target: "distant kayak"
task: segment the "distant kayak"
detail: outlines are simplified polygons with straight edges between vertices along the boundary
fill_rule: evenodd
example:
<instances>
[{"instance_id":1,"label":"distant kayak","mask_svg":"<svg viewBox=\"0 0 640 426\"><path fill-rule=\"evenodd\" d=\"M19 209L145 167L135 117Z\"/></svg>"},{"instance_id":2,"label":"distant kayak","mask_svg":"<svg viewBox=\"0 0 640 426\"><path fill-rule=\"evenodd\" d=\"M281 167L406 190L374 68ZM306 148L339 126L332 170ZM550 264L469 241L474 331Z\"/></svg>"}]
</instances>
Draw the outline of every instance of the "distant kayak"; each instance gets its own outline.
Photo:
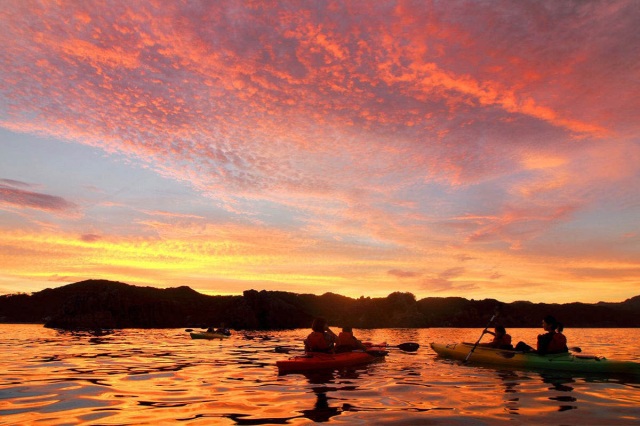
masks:
<instances>
[{"instance_id":1,"label":"distant kayak","mask_svg":"<svg viewBox=\"0 0 640 426\"><path fill-rule=\"evenodd\" d=\"M629 361L617 361L591 355L583 355L567 353L542 355L530 353L477 346L469 360L469 362L491 364L508 367L531 369L548 369L577 372L636 374L640 374L640 363ZM474 345L469 343L442 344L431 343L431 347L439 356L464 361Z\"/></svg>"},{"instance_id":2,"label":"distant kayak","mask_svg":"<svg viewBox=\"0 0 640 426\"><path fill-rule=\"evenodd\" d=\"M388 352L382 347L372 346L365 351L359 350L334 354L330 353L310 352L284 360L277 361L276 364L280 373L293 372L301 372L328 369L333 369L366 364L386 356Z\"/></svg>"},{"instance_id":3,"label":"distant kayak","mask_svg":"<svg viewBox=\"0 0 640 426\"><path fill-rule=\"evenodd\" d=\"M211 340L218 339L222 340L228 338L229 336L224 334L212 332L191 332L190 335L192 339L204 339Z\"/></svg>"}]
</instances>

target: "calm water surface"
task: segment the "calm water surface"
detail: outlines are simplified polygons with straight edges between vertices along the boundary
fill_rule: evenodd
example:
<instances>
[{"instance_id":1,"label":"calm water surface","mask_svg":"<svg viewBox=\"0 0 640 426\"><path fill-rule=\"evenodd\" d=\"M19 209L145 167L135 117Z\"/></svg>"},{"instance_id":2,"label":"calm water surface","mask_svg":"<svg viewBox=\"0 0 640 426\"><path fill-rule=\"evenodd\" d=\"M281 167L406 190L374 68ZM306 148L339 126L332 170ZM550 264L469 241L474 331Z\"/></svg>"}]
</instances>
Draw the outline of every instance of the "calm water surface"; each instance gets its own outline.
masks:
<instances>
[{"instance_id":1,"label":"calm water surface","mask_svg":"<svg viewBox=\"0 0 640 426\"><path fill-rule=\"evenodd\" d=\"M273 352L276 346L287 345L299 347L308 330L262 333L237 333L225 341L192 340L183 329L157 330L117 330L105 336L54 331L38 325L0 325L0 425L44 424L49 425L80 424L106 425L141 424L206 424L235 425L287 424L294 425L326 422L332 424L454 425L533 424L564 425L640 425L640 377L610 377L598 375L501 369L438 359L427 344L433 342L477 341L481 329L424 329L354 330L362 340L385 341L390 343L417 342L422 346L415 354L392 350L386 359L361 368L305 375L299 374L278 375L274 362L288 356ZM571 346L581 346L584 352L640 362L640 329L574 329L565 331ZM514 341L534 342L540 329L510 329Z\"/></svg>"}]
</instances>

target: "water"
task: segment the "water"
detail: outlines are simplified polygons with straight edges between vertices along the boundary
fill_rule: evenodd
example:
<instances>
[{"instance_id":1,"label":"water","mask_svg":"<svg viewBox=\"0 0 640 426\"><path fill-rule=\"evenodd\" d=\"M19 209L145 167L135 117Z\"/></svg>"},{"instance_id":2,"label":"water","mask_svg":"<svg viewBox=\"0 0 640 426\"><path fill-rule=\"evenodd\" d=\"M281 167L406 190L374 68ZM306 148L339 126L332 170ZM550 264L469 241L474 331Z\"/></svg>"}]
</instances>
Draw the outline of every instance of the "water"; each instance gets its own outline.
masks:
<instances>
[{"instance_id":1,"label":"water","mask_svg":"<svg viewBox=\"0 0 640 426\"><path fill-rule=\"evenodd\" d=\"M85 424L102 425L213 424L217 425L308 424L319 422L334 424L452 425L535 424L562 425L640 425L640 377L610 377L598 375L499 369L438 359L427 344L433 342L477 341L481 329L430 329L354 330L362 340L385 341L390 343L417 342L422 346L414 354L392 349L387 359L360 368L322 373L278 375L274 362L288 356L274 352L276 346L300 346L300 340L308 334L307 330L261 333L237 333L225 341L192 340L183 329L157 330L117 330L105 336L54 331L38 325L0 325L0 425L44 424L51 425ZM640 329L583 329L566 331L570 346L581 346L585 352L640 362ZM515 341L535 342L539 329L509 329Z\"/></svg>"}]
</instances>

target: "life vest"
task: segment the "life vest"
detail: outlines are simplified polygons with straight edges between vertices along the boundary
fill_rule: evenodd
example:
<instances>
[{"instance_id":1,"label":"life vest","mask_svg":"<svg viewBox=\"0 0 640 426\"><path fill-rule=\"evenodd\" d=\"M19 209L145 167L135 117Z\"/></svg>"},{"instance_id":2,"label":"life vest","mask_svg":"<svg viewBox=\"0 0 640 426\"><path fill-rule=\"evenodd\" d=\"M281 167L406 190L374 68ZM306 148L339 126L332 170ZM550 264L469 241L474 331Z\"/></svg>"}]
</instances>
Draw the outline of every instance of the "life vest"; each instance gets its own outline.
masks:
<instances>
[{"instance_id":1,"label":"life vest","mask_svg":"<svg viewBox=\"0 0 640 426\"><path fill-rule=\"evenodd\" d=\"M566 343L567 342L566 337L561 333L557 333L552 331L547 333L539 335L538 338L537 352L541 354L549 354L567 352L568 350Z\"/></svg>"},{"instance_id":2,"label":"life vest","mask_svg":"<svg viewBox=\"0 0 640 426\"><path fill-rule=\"evenodd\" d=\"M326 352L331 349L331 345L326 341L324 333L320 332L312 332L307 338L305 342L306 350L310 352Z\"/></svg>"},{"instance_id":3,"label":"life vest","mask_svg":"<svg viewBox=\"0 0 640 426\"><path fill-rule=\"evenodd\" d=\"M547 353L560 353L568 351L567 344L567 340L565 336L561 333L554 333L553 337L549 344L547 349Z\"/></svg>"},{"instance_id":4,"label":"life vest","mask_svg":"<svg viewBox=\"0 0 640 426\"><path fill-rule=\"evenodd\" d=\"M356 339L353 335L353 333L342 331L339 335L337 341L337 346L346 346L355 348L359 345Z\"/></svg>"},{"instance_id":5,"label":"life vest","mask_svg":"<svg viewBox=\"0 0 640 426\"><path fill-rule=\"evenodd\" d=\"M510 335L505 333L502 337L494 336L494 338L492 342L492 347L497 348L507 349L508 348L512 348L512 342L511 344L512 339Z\"/></svg>"}]
</instances>

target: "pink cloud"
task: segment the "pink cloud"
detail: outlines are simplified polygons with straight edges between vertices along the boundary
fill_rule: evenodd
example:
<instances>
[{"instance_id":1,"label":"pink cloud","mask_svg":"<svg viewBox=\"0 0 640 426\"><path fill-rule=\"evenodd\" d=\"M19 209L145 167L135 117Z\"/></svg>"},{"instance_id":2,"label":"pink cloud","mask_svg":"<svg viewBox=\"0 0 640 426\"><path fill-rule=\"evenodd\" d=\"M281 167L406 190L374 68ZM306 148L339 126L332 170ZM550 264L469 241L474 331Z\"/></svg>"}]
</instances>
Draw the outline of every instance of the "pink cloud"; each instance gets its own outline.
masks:
<instances>
[{"instance_id":1,"label":"pink cloud","mask_svg":"<svg viewBox=\"0 0 640 426\"><path fill-rule=\"evenodd\" d=\"M110 155L195 188L241 223L256 227L285 222L302 238L291 247L318 245L345 255L357 247L356 257L374 253L391 257L457 247L467 254L451 253L453 267L430 278L433 288L457 288L455 262L483 260L474 247L520 249L574 218L612 200L628 209L637 206L638 122L639 99L633 89L640 78L637 55L639 10L632 2L439 2L396 1L285 4L235 2L121 2L104 6L99 4L8 1L0 21L3 66L0 70L0 125L7 130L98 147ZM120 199L103 201L99 206L124 206L149 217L130 221L160 235L197 236L212 230L208 214L144 206ZM0 201L12 209L36 209L61 216L78 214L79 206L22 181L0 180ZM380 268L382 275L408 278L420 267L410 264L399 269ZM93 226L85 224L72 234L90 240L104 234L82 234Z\"/></svg>"},{"instance_id":2,"label":"pink cloud","mask_svg":"<svg viewBox=\"0 0 640 426\"><path fill-rule=\"evenodd\" d=\"M103 238L99 235L95 234L84 234L80 236L80 239L85 242L89 242L89 243L98 241L102 239Z\"/></svg>"},{"instance_id":3,"label":"pink cloud","mask_svg":"<svg viewBox=\"0 0 640 426\"><path fill-rule=\"evenodd\" d=\"M517 249L521 247L523 242L538 236L547 230L557 222L568 220L577 209L576 205L557 205L545 206L528 204L530 205L516 208L505 206L505 210L496 217L479 219L475 218L468 218L464 220L470 220L475 230L467 235L467 242L474 243L483 243L500 241L509 243L511 247Z\"/></svg>"},{"instance_id":4,"label":"pink cloud","mask_svg":"<svg viewBox=\"0 0 640 426\"><path fill-rule=\"evenodd\" d=\"M185 219L204 219L204 217L200 215L188 214L182 213L178 213L162 211L158 211L142 210L142 212L151 216L158 216L174 218Z\"/></svg>"},{"instance_id":5,"label":"pink cloud","mask_svg":"<svg viewBox=\"0 0 640 426\"><path fill-rule=\"evenodd\" d=\"M27 208L34 209L61 215L67 215L76 216L79 212L79 207L74 203L68 201L61 197L40 193L33 192L15 188L0 184L0 205L5 205L20 208Z\"/></svg>"},{"instance_id":6,"label":"pink cloud","mask_svg":"<svg viewBox=\"0 0 640 426\"><path fill-rule=\"evenodd\" d=\"M35 186L29 183L18 181L10 179L0 179L0 185L2 186L6 186L16 188L33 189L34 187Z\"/></svg>"},{"instance_id":7,"label":"pink cloud","mask_svg":"<svg viewBox=\"0 0 640 426\"><path fill-rule=\"evenodd\" d=\"M399 269L388 270L388 274L394 276L398 278L412 278L420 276L421 274L411 271L397 270Z\"/></svg>"},{"instance_id":8,"label":"pink cloud","mask_svg":"<svg viewBox=\"0 0 640 426\"><path fill-rule=\"evenodd\" d=\"M354 19L365 11L345 6L341 21L326 20L317 10L282 11L275 8L247 8L210 4L202 9L167 7L160 10L141 3L137 6L121 5L104 14L78 7L73 27L55 25L45 33L26 33L19 26L9 25L13 35L31 41L30 57L12 47L9 51L24 58L15 70L33 75L28 92L55 101L41 105L42 132L47 125L73 139L147 160L164 173L180 179L192 179L195 166L208 171L197 178L194 184L213 189L223 185L253 192L291 188L299 190L336 186L336 182L295 165L315 164L337 149L359 158L377 143L341 145L326 139L326 128L316 136L314 129L327 125L341 132L353 126L384 137L403 129L405 142L415 142L424 129L437 133L450 127L447 115L491 112L499 118L515 114L549 123L569 132L598 134L601 125L584 124L553 106L548 98L534 99L532 82L522 83L521 74L507 74L507 64L474 78L445 55L438 54L438 46L449 46L462 40L460 52L453 50L453 58L472 49L495 50L495 46L476 36L476 25L448 20L452 11L435 9L428 14L415 13L423 8L381 6L370 13L386 12L385 17L371 15L368 25ZM464 134L457 131L439 139L426 157L418 153L395 154L399 163L413 165L420 157L434 172L476 178L495 170L494 144L504 144L502 136L490 144L466 144ZM35 101L19 85L7 90L8 98ZM485 37L496 37L514 29L504 21ZM43 5L40 12L52 23L61 10ZM279 140L288 151L289 162L274 143L264 144L260 140ZM545 68L527 72L534 81L545 79ZM402 29L400 38L391 36L386 29L390 22ZM363 157L362 168L371 167L374 158ZM116 15L129 17L114 26L110 22ZM178 29L177 33L163 33L164 24ZM473 8L472 4L460 3L453 9ZM155 25L142 17L150 15L161 25ZM522 8L511 12L524 15L532 12ZM39 123L23 123L38 132ZM99 116L88 115L85 111L103 111ZM11 108L20 116L20 103ZM335 167L326 177L342 170ZM524 48L537 41L529 38ZM18 83L18 73L10 76ZM538 66L531 60L525 65Z\"/></svg>"}]
</instances>

